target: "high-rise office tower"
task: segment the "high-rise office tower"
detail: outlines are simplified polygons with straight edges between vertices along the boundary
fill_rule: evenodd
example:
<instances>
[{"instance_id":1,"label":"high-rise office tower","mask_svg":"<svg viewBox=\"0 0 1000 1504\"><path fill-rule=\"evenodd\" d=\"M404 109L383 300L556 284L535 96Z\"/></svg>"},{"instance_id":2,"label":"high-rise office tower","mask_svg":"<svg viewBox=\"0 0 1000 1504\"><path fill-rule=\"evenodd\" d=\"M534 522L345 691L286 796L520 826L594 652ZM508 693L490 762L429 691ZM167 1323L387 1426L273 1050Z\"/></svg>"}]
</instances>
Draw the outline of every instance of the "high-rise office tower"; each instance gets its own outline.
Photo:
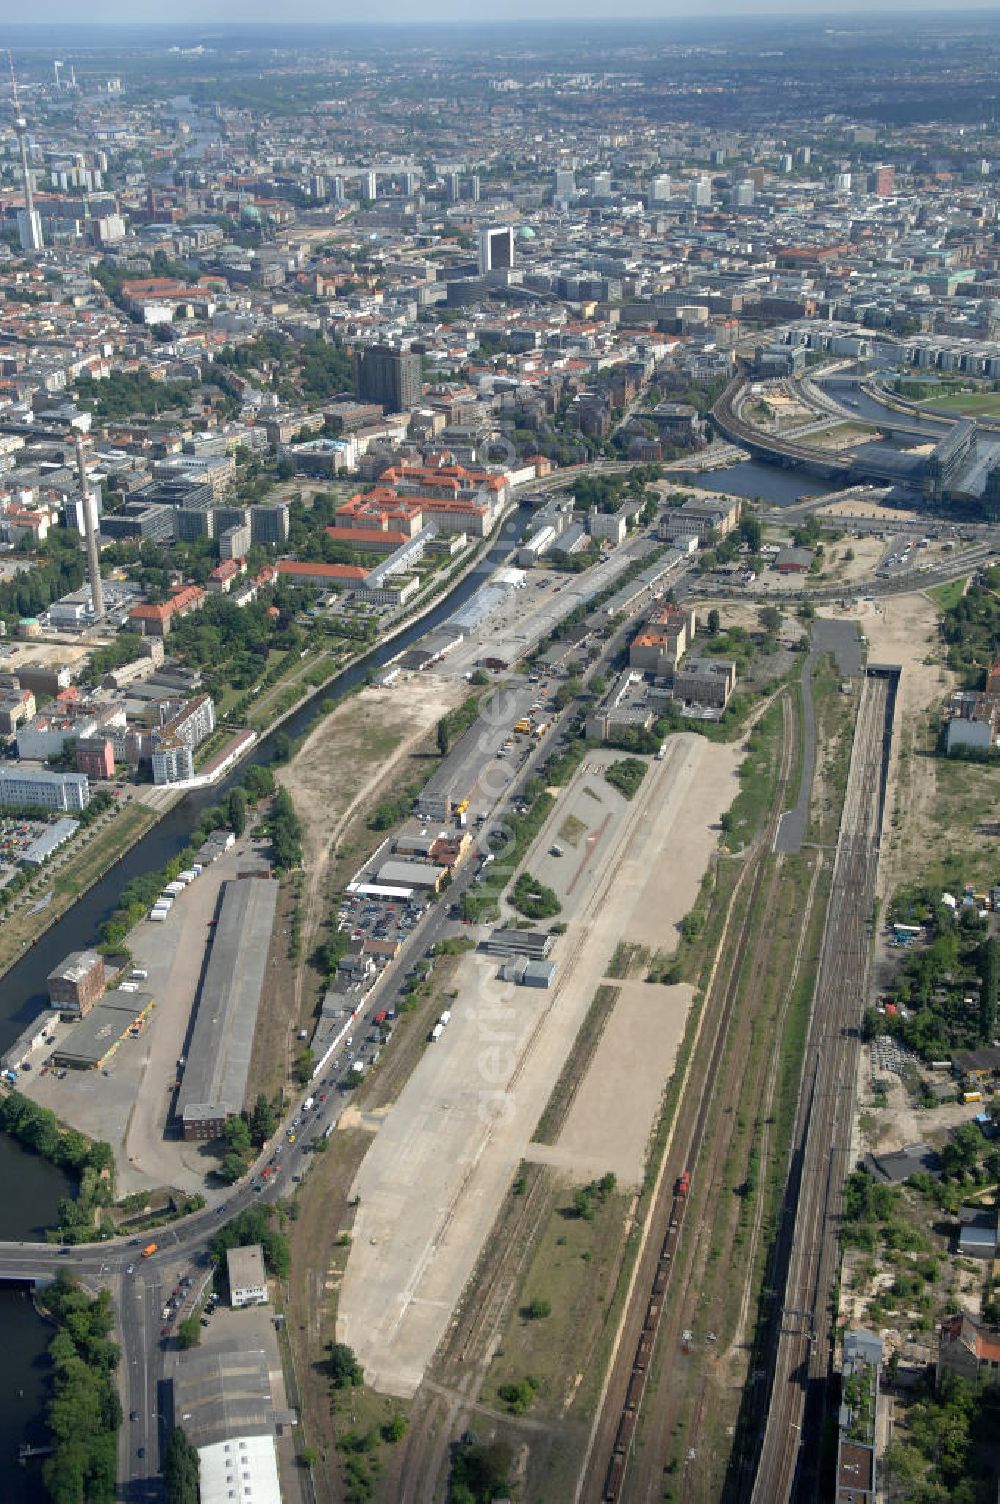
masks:
<instances>
[{"instance_id":1,"label":"high-rise office tower","mask_svg":"<svg viewBox=\"0 0 1000 1504\"><path fill-rule=\"evenodd\" d=\"M359 353L357 362L359 394L363 399L380 403L388 413L406 411L419 404L421 393L421 361L419 355L385 346L374 346Z\"/></svg>"},{"instance_id":2,"label":"high-rise office tower","mask_svg":"<svg viewBox=\"0 0 1000 1504\"><path fill-rule=\"evenodd\" d=\"M706 176L700 176L691 182L689 192L691 203L699 207L710 206L712 199L712 179Z\"/></svg>"},{"instance_id":3,"label":"high-rise office tower","mask_svg":"<svg viewBox=\"0 0 1000 1504\"><path fill-rule=\"evenodd\" d=\"M754 183L748 179L742 179L735 184L733 195L733 205L738 208L748 208L753 206L755 201L755 190Z\"/></svg>"},{"instance_id":4,"label":"high-rise office tower","mask_svg":"<svg viewBox=\"0 0 1000 1504\"><path fill-rule=\"evenodd\" d=\"M610 197L612 192L612 177L610 172L606 171L595 172L592 182L592 195L596 198Z\"/></svg>"},{"instance_id":5,"label":"high-rise office tower","mask_svg":"<svg viewBox=\"0 0 1000 1504\"><path fill-rule=\"evenodd\" d=\"M568 169L556 169L554 176L554 196L558 199L564 199L573 196L576 190L575 173Z\"/></svg>"},{"instance_id":6,"label":"high-rise office tower","mask_svg":"<svg viewBox=\"0 0 1000 1504\"><path fill-rule=\"evenodd\" d=\"M672 196L672 183L670 175L661 173L652 178L650 186L650 201L654 204L662 204L668 202Z\"/></svg>"},{"instance_id":7,"label":"high-rise office tower","mask_svg":"<svg viewBox=\"0 0 1000 1504\"><path fill-rule=\"evenodd\" d=\"M369 170L361 175L360 181L361 193L362 198L369 200L374 200L377 196L377 176L374 170Z\"/></svg>"},{"instance_id":8,"label":"high-rise office tower","mask_svg":"<svg viewBox=\"0 0 1000 1504\"><path fill-rule=\"evenodd\" d=\"M512 269L514 262L514 235L511 227L488 227L481 231L479 239L479 273L485 275L494 271Z\"/></svg>"},{"instance_id":9,"label":"high-rise office tower","mask_svg":"<svg viewBox=\"0 0 1000 1504\"><path fill-rule=\"evenodd\" d=\"M890 164L879 164L873 168L870 181L870 190L875 196L886 197L891 196L894 191L894 166Z\"/></svg>"}]
</instances>

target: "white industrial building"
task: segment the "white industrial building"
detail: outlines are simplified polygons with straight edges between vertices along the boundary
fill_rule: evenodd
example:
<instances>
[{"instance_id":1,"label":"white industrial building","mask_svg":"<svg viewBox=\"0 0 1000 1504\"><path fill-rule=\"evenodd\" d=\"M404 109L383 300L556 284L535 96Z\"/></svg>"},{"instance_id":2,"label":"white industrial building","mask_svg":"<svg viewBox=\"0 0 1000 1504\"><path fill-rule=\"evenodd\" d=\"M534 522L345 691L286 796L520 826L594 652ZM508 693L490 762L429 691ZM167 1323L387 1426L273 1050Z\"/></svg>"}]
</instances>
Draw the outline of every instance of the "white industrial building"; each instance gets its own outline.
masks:
<instances>
[{"instance_id":1,"label":"white industrial building","mask_svg":"<svg viewBox=\"0 0 1000 1504\"><path fill-rule=\"evenodd\" d=\"M274 1442L271 1435L236 1436L198 1449L200 1474L199 1487L201 1504L266 1504L282 1504Z\"/></svg>"},{"instance_id":2,"label":"white industrial building","mask_svg":"<svg viewBox=\"0 0 1000 1504\"><path fill-rule=\"evenodd\" d=\"M232 1248L227 1251L227 1265L231 1305L235 1308L268 1303L268 1293L266 1275L262 1248L260 1244Z\"/></svg>"}]
</instances>

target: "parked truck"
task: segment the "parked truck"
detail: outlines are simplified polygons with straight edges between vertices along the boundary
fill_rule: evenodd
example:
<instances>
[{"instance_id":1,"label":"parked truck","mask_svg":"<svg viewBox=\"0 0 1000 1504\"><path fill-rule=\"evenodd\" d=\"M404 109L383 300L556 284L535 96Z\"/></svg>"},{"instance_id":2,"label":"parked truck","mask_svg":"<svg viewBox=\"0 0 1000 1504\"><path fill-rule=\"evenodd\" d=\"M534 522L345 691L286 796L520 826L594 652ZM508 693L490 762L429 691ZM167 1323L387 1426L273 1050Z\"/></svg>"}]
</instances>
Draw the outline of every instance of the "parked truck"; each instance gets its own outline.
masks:
<instances>
[{"instance_id":1,"label":"parked truck","mask_svg":"<svg viewBox=\"0 0 1000 1504\"><path fill-rule=\"evenodd\" d=\"M303 1101L303 1111L306 1112L313 1108L315 1099L311 1094Z\"/></svg>"}]
</instances>

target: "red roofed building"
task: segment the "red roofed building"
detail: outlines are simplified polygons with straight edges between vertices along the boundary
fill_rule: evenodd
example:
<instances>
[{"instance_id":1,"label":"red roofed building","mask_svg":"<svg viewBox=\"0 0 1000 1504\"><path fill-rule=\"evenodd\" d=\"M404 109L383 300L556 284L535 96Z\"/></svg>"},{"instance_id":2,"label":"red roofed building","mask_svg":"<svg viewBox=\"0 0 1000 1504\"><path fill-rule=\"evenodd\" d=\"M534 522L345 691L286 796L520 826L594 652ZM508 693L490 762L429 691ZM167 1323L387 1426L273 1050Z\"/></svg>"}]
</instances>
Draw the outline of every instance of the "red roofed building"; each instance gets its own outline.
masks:
<instances>
[{"instance_id":1,"label":"red roofed building","mask_svg":"<svg viewBox=\"0 0 1000 1504\"><path fill-rule=\"evenodd\" d=\"M939 1336L939 1352L937 1366L937 1380L946 1371L955 1373L975 1384L978 1380L993 1385L1000 1383L1000 1332L980 1327L964 1312L943 1322Z\"/></svg>"},{"instance_id":2,"label":"red roofed building","mask_svg":"<svg viewBox=\"0 0 1000 1504\"><path fill-rule=\"evenodd\" d=\"M211 571L206 582L208 591L215 594L228 593L233 585L246 570L246 564L244 559L229 558L223 560Z\"/></svg>"},{"instance_id":3,"label":"red roofed building","mask_svg":"<svg viewBox=\"0 0 1000 1504\"><path fill-rule=\"evenodd\" d=\"M337 510L337 528L345 529L393 531L407 538L415 536L424 526L422 506L411 500L402 500L391 487L381 485L366 494L358 493Z\"/></svg>"},{"instance_id":4,"label":"red roofed building","mask_svg":"<svg viewBox=\"0 0 1000 1504\"><path fill-rule=\"evenodd\" d=\"M206 591L198 586L193 585L178 588L167 602L159 604L143 603L132 608L129 613L129 621L141 635L163 637L169 632L174 619L179 619L201 606L205 597Z\"/></svg>"},{"instance_id":5,"label":"red roofed building","mask_svg":"<svg viewBox=\"0 0 1000 1504\"><path fill-rule=\"evenodd\" d=\"M368 552L389 554L410 541L410 534L402 531L348 526L329 526L324 530L333 541L347 544Z\"/></svg>"},{"instance_id":6,"label":"red roofed building","mask_svg":"<svg viewBox=\"0 0 1000 1504\"><path fill-rule=\"evenodd\" d=\"M392 486L399 495L441 496L483 500L500 507L506 499L508 491L507 476L484 470L472 470L460 465L449 463L449 456L433 456L424 465L406 464L391 467L380 475L380 485Z\"/></svg>"},{"instance_id":7,"label":"red roofed building","mask_svg":"<svg viewBox=\"0 0 1000 1504\"><path fill-rule=\"evenodd\" d=\"M327 585L346 584L360 584L367 576L369 571L360 566L288 560L280 560L277 565L277 571L280 576L296 583Z\"/></svg>"},{"instance_id":8,"label":"red roofed building","mask_svg":"<svg viewBox=\"0 0 1000 1504\"><path fill-rule=\"evenodd\" d=\"M693 641L696 629L696 619L693 611L667 606L655 610L630 644L629 667L659 676L671 674Z\"/></svg>"}]
</instances>

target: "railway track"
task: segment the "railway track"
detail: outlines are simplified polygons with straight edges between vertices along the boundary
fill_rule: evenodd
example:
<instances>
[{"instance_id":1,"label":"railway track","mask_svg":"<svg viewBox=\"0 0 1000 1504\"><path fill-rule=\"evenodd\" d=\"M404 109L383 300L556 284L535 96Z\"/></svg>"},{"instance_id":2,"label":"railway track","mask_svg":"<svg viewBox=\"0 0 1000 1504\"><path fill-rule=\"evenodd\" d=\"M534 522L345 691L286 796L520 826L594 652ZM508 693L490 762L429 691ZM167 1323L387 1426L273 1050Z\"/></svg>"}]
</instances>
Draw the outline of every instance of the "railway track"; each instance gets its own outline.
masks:
<instances>
[{"instance_id":1,"label":"railway track","mask_svg":"<svg viewBox=\"0 0 1000 1504\"><path fill-rule=\"evenodd\" d=\"M837 1260L837 1233L848 1161L860 1023L866 991L886 773L895 697L895 677L889 673L867 675L860 705L805 1058L788 1191L776 1266L787 1270L772 1324L765 1368L772 1375L765 1426L756 1461L738 1492L754 1504L804 1503L818 1497L820 1484L818 1444L820 1423L827 1410L833 1316L831 1303Z\"/></svg>"},{"instance_id":2,"label":"railway track","mask_svg":"<svg viewBox=\"0 0 1000 1504\"><path fill-rule=\"evenodd\" d=\"M752 858L752 873L739 930L722 982L719 1006L705 1005L715 1019L714 1034L704 1039L698 1078L688 1082L686 1101L697 1104L692 1120L680 1113L675 1138L678 1146L666 1162L672 1178L665 1178L651 1213L650 1234L633 1294L633 1315L624 1328L616 1369L609 1384L591 1452L586 1464L583 1498L616 1504L622 1495L653 1354L668 1307L667 1298L685 1220L690 1216L687 1174L694 1169L713 1122L713 1094L707 1085L721 1078L746 960L753 954L755 931L766 930L773 885L764 893L768 861L793 766L795 749L794 717L788 696L783 699L783 734L777 793L767 829L758 838ZM680 1317L676 1304L671 1318L675 1326ZM713 1168L713 1177L721 1172L721 1161ZM764 899L763 923L758 909Z\"/></svg>"}]
</instances>

